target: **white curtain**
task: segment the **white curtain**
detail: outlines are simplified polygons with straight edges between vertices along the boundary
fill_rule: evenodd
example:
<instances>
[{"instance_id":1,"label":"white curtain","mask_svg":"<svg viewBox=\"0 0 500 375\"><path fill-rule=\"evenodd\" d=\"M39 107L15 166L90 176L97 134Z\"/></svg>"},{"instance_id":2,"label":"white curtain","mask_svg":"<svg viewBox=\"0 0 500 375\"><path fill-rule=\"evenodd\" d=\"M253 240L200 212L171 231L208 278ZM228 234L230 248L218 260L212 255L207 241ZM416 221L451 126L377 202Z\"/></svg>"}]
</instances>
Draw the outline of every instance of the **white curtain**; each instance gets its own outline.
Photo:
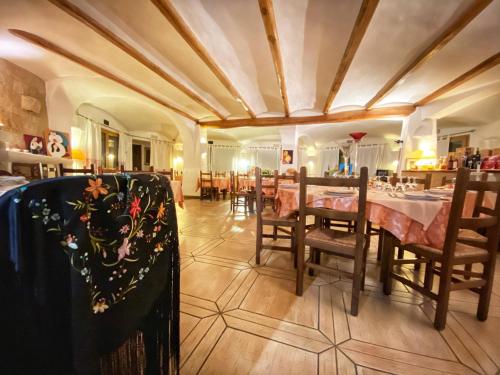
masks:
<instances>
[{"instance_id":1,"label":"white curtain","mask_svg":"<svg viewBox=\"0 0 500 375\"><path fill-rule=\"evenodd\" d=\"M87 118L81 116L77 116L77 128L79 129L80 135L79 140L73 140L73 147L83 152L86 165L94 164L96 167L101 165L101 128L99 124Z\"/></svg>"},{"instance_id":2,"label":"white curtain","mask_svg":"<svg viewBox=\"0 0 500 375\"><path fill-rule=\"evenodd\" d=\"M279 158L277 149L273 148L256 148L255 151L255 162L251 164L264 169L268 169L272 170L279 169Z\"/></svg>"},{"instance_id":3,"label":"white curtain","mask_svg":"<svg viewBox=\"0 0 500 375\"><path fill-rule=\"evenodd\" d=\"M240 148L236 146L223 146L209 145L209 149L210 159L209 169L213 171L225 171L238 170L238 164L239 158Z\"/></svg>"},{"instance_id":4,"label":"white curtain","mask_svg":"<svg viewBox=\"0 0 500 375\"><path fill-rule=\"evenodd\" d=\"M170 151L171 146L169 142L163 141L153 138L151 140L151 160L150 165L154 167L156 171L157 170L165 170L169 168L170 163L169 161L171 152Z\"/></svg>"},{"instance_id":5,"label":"white curtain","mask_svg":"<svg viewBox=\"0 0 500 375\"><path fill-rule=\"evenodd\" d=\"M360 145L358 151L357 172L363 166L369 167L368 168L369 175L375 175L377 169L383 169L394 170L394 161L397 160L398 154L397 150L393 151L388 144L375 144L373 145ZM352 152L352 157L354 157L354 152ZM352 158L352 163L355 163Z\"/></svg>"},{"instance_id":6,"label":"white curtain","mask_svg":"<svg viewBox=\"0 0 500 375\"><path fill-rule=\"evenodd\" d=\"M339 151L338 147L330 147L319 150L319 161L320 169L322 173L331 169L338 170L339 166Z\"/></svg>"},{"instance_id":7,"label":"white curtain","mask_svg":"<svg viewBox=\"0 0 500 375\"><path fill-rule=\"evenodd\" d=\"M119 134L118 158L118 166L123 165L125 170L133 170L132 161L132 137L131 137L125 133L121 132Z\"/></svg>"}]
</instances>

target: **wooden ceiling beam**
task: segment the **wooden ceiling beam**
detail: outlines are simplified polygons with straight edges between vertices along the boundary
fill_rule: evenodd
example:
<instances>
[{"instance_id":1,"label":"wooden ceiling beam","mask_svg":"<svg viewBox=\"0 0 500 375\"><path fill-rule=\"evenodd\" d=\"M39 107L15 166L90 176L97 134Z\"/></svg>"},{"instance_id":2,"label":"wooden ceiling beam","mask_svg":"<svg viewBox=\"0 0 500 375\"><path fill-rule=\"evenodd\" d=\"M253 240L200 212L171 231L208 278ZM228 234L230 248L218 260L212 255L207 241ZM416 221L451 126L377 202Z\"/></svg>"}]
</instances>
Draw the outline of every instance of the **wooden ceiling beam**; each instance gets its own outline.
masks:
<instances>
[{"instance_id":1,"label":"wooden ceiling beam","mask_svg":"<svg viewBox=\"0 0 500 375\"><path fill-rule=\"evenodd\" d=\"M422 106L438 98L448 92L461 85L482 73L500 64L500 52L496 54L485 60L468 71L458 77L452 81L446 84L427 96L418 101L415 105L418 106Z\"/></svg>"},{"instance_id":2,"label":"wooden ceiling beam","mask_svg":"<svg viewBox=\"0 0 500 375\"><path fill-rule=\"evenodd\" d=\"M356 20L350 36L349 40L338 68L324 107L323 112L327 114L340 88L350 66L359 47L380 0L363 0Z\"/></svg>"},{"instance_id":3,"label":"wooden ceiling beam","mask_svg":"<svg viewBox=\"0 0 500 375\"><path fill-rule=\"evenodd\" d=\"M148 98L170 110L193 121L198 121L195 117L157 97L149 93L137 86L80 57L53 43L37 35L21 30L13 29L9 29L9 32L18 37L46 50L59 55L75 63L80 65L89 70L115 82L139 94Z\"/></svg>"},{"instance_id":4,"label":"wooden ceiling beam","mask_svg":"<svg viewBox=\"0 0 500 375\"><path fill-rule=\"evenodd\" d=\"M260 10L273 60L274 65L281 96L283 101L284 110L285 116L289 116L290 113L289 108L288 97L286 88L284 71L278 33L277 31L276 22L272 0L259 0Z\"/></svg>"},{"instance_id":5,"label":"wooden ceiling beam","mask_svg":"<svg viewBox=\"0 0 500 375\"><path fill-rule=\"evenodd\" d=\"M48 0L53 4L63 11L84 24L111 43L115 45L134 59L155 73L167 82L179 90L195 102L206 109L213 114L222 119L226 117L204 99L192 90L180 82L156 64L150 60L143 54L97 21L84 12L79 8L67 0Z\"/></svg>"},{"instance_id":6,"label":"wooden ceiling beam","mask_svg":"<svg viewBox=\"0 0 500 375\"><path fill-rule=\"evenodd\" d=\"M218 79L238 102L240 102L246 111L252 118L257 117L255 113L246 102L227 76L210 55L207 50L197 38L194 33L183 19L169 0L150 0L159 10L167 20L200 58L211 70Z\"/></svg>"},{"instance_id":7,"label":"wooden ceiling beam","mask_svg":"<svg viewBox=\"0 0 500 375\"><path fill-rule=\"evenodd\" d=\"M390 91L431 58L438 52L448 43L490 4L494 0L475 0L465 12L454 22L449 26L423 51L413 60L408 64L401 68L376 94L366 105L367 110L371 108L383 99Z\"/></svg>"},{"instance_id":8,"label":"wooden ceiling beam","mask_svg":"<svg viewBox=\"0 0 500 375\"><path fill-rule=\"evenodd\" d=\"M346 122L358 120L380 119L394 117L404 117L408 116L415 111L414 105L406 105L404 106L388 107L369 110L364 109L360 110L346 111L313 116L297 117L266 117L251 119L238 119L218 121L214 121L198 122L202 126L212 128L230 128L252 126L256 127L269 126L283 126L298 125L331 123Z\"/></svg>"}]
</instances>

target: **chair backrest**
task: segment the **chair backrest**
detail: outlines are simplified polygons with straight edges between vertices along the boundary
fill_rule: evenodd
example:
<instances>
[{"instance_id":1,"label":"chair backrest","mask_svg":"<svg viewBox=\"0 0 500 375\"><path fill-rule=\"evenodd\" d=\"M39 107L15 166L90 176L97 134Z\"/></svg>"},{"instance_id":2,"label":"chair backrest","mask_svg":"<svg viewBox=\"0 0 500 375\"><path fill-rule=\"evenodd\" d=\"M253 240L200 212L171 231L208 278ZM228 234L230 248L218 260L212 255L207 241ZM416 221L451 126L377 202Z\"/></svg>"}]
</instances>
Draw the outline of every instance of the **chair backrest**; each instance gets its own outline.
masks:
<instances>
[{"instance_id":1,"label":"chair backrest","mask_svg":"<svg viewBox=\"0 0 500 375\"><path fill-rule=\"evenodd\" d=\"M295 184L299 182L299 173L296 171L292 172L294 173L290 173L286 174L284 173L279 176L279 179L289 180L293 180Z\"/></svg>"},{"instance_id":2,"label":"chair backrest","mask_svg":"<svg viewBox=\"0 0 500 375\"><path fill-rule=\"evenodd\" d=\"M423 189L426 190L430 189L431 187L432 174L431 173L427 173L424 178L414 178L413 180L416 184L423 185ZM401 179L398 178L397 173L393 173L393 175L390 179L391 186L395 186L397 182L401 181ZM409 177L402 177L402 183L406 183L409 181Z\"/></svg>"},{"instance_id":3,"label":"chair backrest","mask_svg":"<svg viewBox=\"0 0 500 375\"><path fill-rule=\"evenodd\" d=\"M168 169L170 170L156 171L156 173L164 175L168 177L169 177L170 180L173 180L174 176L174 173L173 168Z\"/></svg>"},{"instance_id":4,"label":"chair backrest","mask_svg":"<svg viewBox=\"0 0 500 375\"><path fill-rule=\"evenodd\" d=\"M497 249L500 233L500 181L493 182L481 181L470 181L470 170L467 168L458 168L455 186L445 238L443 249L443 262L453 257L453 253L457 239L459 229L469 229L476 230L482 228L486 231L488 239L487 249L494 253ZM463 210L467 193L476 192L475 207L473 217L462 217ZM484 194L489 191L493 193L495 201L493 208L484 206Z\"/></svg>"},{"instance_id":5,"label":"chair backrest","mask_svg":"<svg viewBox=\"0 0 500 375\"><path fill-rule=\"evenodd\" d=\"M132 170L125 170L124 165L120 165L120 173L143 173L154 172L154 166L150 166L147 171L140 170L136 168L135 168Z\"/></svg>"},{"instance_id":6,"label":"chair backrest","mask_svg":"<svg viewBox=\"0 0 500 375\"><path fill-rule=\"evenodd\" d=\"M201 188L205 188L209 187L211 190L213 187L213 175L212 171L206 172L200 171L200 186ZM205 186L208 184L210 186Z\"/></svg>"},{"instance_id":7,"label":"chair backrest","mask_svg":"<svg viewBox=\"0 0 500 375\"><path fill-rule=\"evenodd\" d=\"M216 171L215 173L215 177L226 177L226 173L228 172L225 171Z\"/></svg>"},{"instance_id":8,"label":"chair backrest","mask_svg":"<svg viewBox=\"0 0 500 375\"><path fill-rule=\"evenodd\" d=\"M362 240L362 236L364 235L365 217L367 193L368 181L368 171L367 167L361 167L359 177L355 178L329 177L307 177L307 171L306 167L302 167L300 171L299 213L299 229L301 234L304 229L305 231L306 215L313 215L336 220L343 220L356 221L356 226L357 236L361 236L358 240ZM355 212L342 211L334 209L311 207L307 207L307 185L334 187L347 187L359 189L358 206L358 210Z\"/></svg>"},{"instance_id":9,"label":"chair backrest","mask_svg":"<svg viewBox=\"0 0 500 375\"><path fill-rule=\"evenodd\" d=\"M65 169L64 164L60 163L59 166L59 174L60 176L64 176L67 174L95 174L95 169L94 164L90 164L89 168L86 167L82 168L66 168Z\"/></svg>"},{"instance_id":10,"label":"chair backrest","mask_svg":"<svg viewBox=\"0 0 500 375\"><path fill-rule=\"evenodd\" d=\"M260 220L263 209L264 204L263 199L263 187L264 189L262 178L261 169L258 167L256 167L255 170L256 186L255 191L256 189L256 210L257 218L258 222Z\"/></svg>"},{"instance_id":11,"label":"chair backrest","mask_svg":"<svg viewBox=\"0 0 500 375\"><path fill-rule=\"evenodd\" d=\"M273 195L275 196L277 192L279 182L279 178L278 171L276 170L275 169L272 177L266 177L267 181L263 181L263 178L261 173L261 169L257 167L255 170L256 186L257 188L257 168L261 177L261 190L263 190L263 194L265 194L269 195L269 192L272 188Z\"/></svg>"}]
</instances>

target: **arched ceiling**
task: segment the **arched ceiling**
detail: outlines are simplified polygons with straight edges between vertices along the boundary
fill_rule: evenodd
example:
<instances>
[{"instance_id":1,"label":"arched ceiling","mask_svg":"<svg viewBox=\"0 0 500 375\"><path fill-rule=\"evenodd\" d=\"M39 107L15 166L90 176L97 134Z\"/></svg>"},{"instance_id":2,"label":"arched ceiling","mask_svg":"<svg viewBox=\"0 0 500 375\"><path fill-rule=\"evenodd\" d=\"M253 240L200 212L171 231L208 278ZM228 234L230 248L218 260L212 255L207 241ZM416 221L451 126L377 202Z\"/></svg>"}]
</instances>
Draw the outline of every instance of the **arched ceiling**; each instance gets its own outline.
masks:
<instances>
[{"instance_id":1,"label":"arched ceiling","mask_svg":"<svg viewBox=\"0 0 500 375\"><path fill-rule=\"evenodd\" d=\"M280 118L285 116L285 97L289 108L291 124L298 116L318 116L312 123L331 122L332 114L357 109L357 117L377 113L377 117L387 117L390 109L390 115L407 115L415 103L500 52L500 0L420 0L408 1L386 0L105 0L5 0L0 2L0 56L32 71L46 81L76 77L114 76L113 89L120 85L123 95L109 94L100 86L93 105L98 105L97 100L116 111L122 111L136 123L171 124L169 117L160 120L152 111L126 110L127 104L111 103L124 96L170 113L174 111L201 123L224 128L233 119L246 119L248 125L258 125L267 117ZM500 69L493 68L500 60L500 55L482 72L463 85L482 80L483 85L500 79ZM21 39L9 33L9 28L30 32ZM73 54L80 65L61 55ZM40 38L37 45L33 38Z\"/></svg>"},{"instance_id":2,"label":"arched ceiling","mask_svg":"<svg viewBox=\"0 0 500 375\"><path fill-rule=\"evenodd\" d=\"M342 141L350 138L349 133L361 131L367 133L365 140L376 139L379 143L381 139L390 140L394 140L400 137L402 122L395 120L365 120L367 121L346 122L333 125L331 124L321 124L311 125L304 129L301 128L301 135L305 135L317 145L323 145L331 142ZM253 142L281 142L280 127L265 127L257 130L251 127L239 127L241 128L221 129L208 129L208 140L231 141L244 143Z\"/></svg>"}]
</instances>

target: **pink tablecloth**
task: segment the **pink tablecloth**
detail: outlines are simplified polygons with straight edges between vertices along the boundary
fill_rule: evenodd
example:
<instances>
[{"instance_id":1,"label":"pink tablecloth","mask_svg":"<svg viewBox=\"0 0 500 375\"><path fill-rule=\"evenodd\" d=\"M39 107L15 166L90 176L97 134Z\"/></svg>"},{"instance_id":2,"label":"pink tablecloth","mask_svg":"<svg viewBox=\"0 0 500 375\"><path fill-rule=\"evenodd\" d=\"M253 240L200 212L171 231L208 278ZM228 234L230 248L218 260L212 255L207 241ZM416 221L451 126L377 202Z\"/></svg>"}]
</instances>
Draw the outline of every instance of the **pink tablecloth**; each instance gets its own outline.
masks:
<instances>
[{"instance_id":1,"label":"pink tablecloth","mask_svg":"<svg viewBox=\"0 0 500 375\"><path fill-rule=\"evenodd\" d=\"M424 204L429 206L428 213L436 212L430 221L430 225L424 227L424 223L417 221L421 219L413 211L405 209L398 212L396 204L383 205L379 195L387 193L375 193L369 192L367 200L366 218L374 224L378 225L389 231L403 243L419 243L439 248L443 247L445 234L452 201L411 201L411 204L422 206L419 211L421 214ZM357 195L343 197L324 195L321 188L316 188L308 192L307 203L313 207L322 207L354 212L357 208ZM299 194L298 187L291 188L278 188L277 197L278 212L280 216L285 216L298 209L299 201ZM474 207L475 192L467 193L463 216L471 216ZM494 200L494 196L486 194L485 198L487 205L491 205ZM437 210L430 205L440 205ZM392 198L399 201L403 204L403 199ZM405 206L410 202L404 201Z\"/></svg>"},{"instance_id":2,"label":"pink tablecloth","mask_svg":"<svg viewBox=\"0 0 500 375\"><path fill-rule=\"evenodd\" d=\"M220 190L229 190L230 185L230 181L229 177L213 177L212 180L213 186L214 188L218 188ZM210 187L210 182L208 181L203 181L203 187ZM197 188L198 191L200 189L201 183L200 179L198 179Z\"/></svg>"},{"instance_id":3,"label":"pink tablecloth","mask_svg":"<svg viewBox=\"0 0 500 375\"><path fill-rule=\"evenodd\" d=\"M183 209L184 199L182 188L182 181L174 180L175 181L170 181L171 186L174 196L174 201L179 204L179 205Z\"/></svg>"}]
</instances>

